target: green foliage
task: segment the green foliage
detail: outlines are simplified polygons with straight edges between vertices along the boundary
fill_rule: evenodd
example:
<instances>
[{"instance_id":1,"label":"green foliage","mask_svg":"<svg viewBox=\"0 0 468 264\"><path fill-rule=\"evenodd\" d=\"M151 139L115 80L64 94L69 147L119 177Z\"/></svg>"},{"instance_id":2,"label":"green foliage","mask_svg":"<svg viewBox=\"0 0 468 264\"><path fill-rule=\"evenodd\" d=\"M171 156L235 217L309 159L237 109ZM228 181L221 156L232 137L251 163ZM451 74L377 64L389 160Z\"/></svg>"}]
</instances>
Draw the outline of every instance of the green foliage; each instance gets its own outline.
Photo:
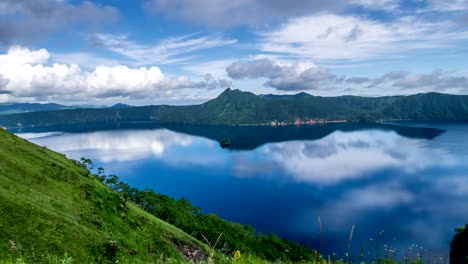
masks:
<instances>
[{"instance_id":1,"label":"green foliage","mask_svg":"<svg viewBox=\"0 0 468 264\"><path fill-rule=\"evenodd\" d=\"M208 252L208 247L179 229L145 212L119 194L111 190L90 174L86 166L92 166L91 160L71 161L62 155L32 144L0 129L0 260L5 260L10 263L70 263L73 259L73 263L143 263L172 259L181 262L187 259L180 250L181 246L197 249L201 252Z\"/></svg>"},{"instance_id":2,"label":"green foliage","mask_svg":"<svg viewBox=\"0 0 468 264\"><path fill-rule=\"evenodd\" d=\"M215 249L225 254L229 254L235 251L243 252L259 258L272 261L279 260L292 261L297 262L303 260L313 261L320 257L318 253L309 249L305 246L284 239L280 239L273 234L265 235L261 233L257 233L250 227L227 221L213 214L202 214L200 209L195 207L186 199L175 200L167 196L155 193L152 189L139 190L131 187L127 184L120 181L116 175L111 175L104 178L103 180L110 188L123 197L137 205L147 212L173 225L190 234L199 240L204 241Z\"/></svg>"},{"instance_id":3,"label":"green foliage","mask_svg":"<svg viewBox=\"0 0 468 264\"><path fill-rule=\"evenodd\" d=\"M464 264L468 263L468 224L464 227L460 227L455 229L455 234L450 244L450 263L457 264Z\"/></svg>"},{"instance_id":4,"label":"green foliage","mask_svg":"<svg viewBox=\"0 0 468 264\"><path fill-rule=\"evenodd\" d=\"M468 121L468 96L431 93L406 96L397 96L373 98L352 96L326 97L311 96L304 93L290 96L258 96L248 92L228 89L216 98L200 105L180 106L152 106L121 108L89 109L80 109L27 113L0 116L0 125L9 128L86 124L107 125L114 125L127 122L151 122L161 124L194 124L217 125L238 125L269 124L273 121L293 123L297 120L305 121L312 120L343 120L369 123L385 120Z\"/></svg>"}]
</instances>

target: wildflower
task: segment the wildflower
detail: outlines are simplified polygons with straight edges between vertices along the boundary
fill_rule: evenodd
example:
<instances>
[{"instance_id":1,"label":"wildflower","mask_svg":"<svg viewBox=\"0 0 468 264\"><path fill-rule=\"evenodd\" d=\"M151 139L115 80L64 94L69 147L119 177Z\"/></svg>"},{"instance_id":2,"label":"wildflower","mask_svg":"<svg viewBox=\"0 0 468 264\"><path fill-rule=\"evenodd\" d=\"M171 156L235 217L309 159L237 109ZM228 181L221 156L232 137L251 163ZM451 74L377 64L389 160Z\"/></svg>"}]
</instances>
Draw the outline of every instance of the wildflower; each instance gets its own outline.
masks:
<instances>
[{"instance_id":1,"label":"wildflower","mask_svg":"<svg viewBox=\"0 0 468 264\"><path fill-rule=\"evenodd\" d=\"M241 252L238 250L234 252L234 259L237 260L241 259Z\"/></svg>"}]
</instances>

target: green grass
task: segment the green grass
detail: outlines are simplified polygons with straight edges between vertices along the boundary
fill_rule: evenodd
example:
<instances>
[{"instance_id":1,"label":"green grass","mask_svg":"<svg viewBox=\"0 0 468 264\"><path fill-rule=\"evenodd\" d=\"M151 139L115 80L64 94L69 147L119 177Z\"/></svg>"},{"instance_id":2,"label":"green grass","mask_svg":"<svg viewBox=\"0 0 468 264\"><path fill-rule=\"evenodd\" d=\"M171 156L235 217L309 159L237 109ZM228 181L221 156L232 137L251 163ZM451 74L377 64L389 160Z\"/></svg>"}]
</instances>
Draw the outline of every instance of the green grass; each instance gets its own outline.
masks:
<instances>
[{"instance_id":1,"label":"green grass","mask_svg":"<svg viewBox=\"0 0 468 264\"><path fill-rule=\"evenodd\" d=\"M187 260L181 252L180 247L200 250L203 257L209 250L207 246L175 227L145 212L133 204L128 203L94 177L89 175L88 170L67 159L62 155L32 144L0 129L0 259L14 263L18 260L28 263L53 263L55 259L60 262L65 259L71 259L76 263L108 262L131 263L144 263L162 261L169 259L179 262Z\"/></svg>"}]
</instances>

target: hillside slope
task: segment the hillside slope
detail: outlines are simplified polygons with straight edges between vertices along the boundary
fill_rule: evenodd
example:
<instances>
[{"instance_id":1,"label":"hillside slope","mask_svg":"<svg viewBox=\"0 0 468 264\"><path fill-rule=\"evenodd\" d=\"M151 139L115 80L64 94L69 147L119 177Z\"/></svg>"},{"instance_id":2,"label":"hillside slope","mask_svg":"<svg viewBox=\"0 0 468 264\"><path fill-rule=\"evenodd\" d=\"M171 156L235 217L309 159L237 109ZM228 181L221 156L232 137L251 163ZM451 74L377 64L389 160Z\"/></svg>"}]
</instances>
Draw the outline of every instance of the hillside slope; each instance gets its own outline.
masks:
<instances>
[{"instance_id":1,"label":"hillside slope","mask_svg":"<svg viewBox=\"0 0 468 264\"><path fill-rule=\"evenodd\" d=\"M50 263L57 259L70 258L76 263L115 263L118 259L120 263L157 262L170 258L181 262L186 259L181 252L198 252L194 258L205 258L207 247L195 239L171 225L143 211L111 190L94 177L90 176L86 169L67 159L64 156L28 142L0 129L0 260L21 258L28 263Z\"/></svg>"}]
</instances>

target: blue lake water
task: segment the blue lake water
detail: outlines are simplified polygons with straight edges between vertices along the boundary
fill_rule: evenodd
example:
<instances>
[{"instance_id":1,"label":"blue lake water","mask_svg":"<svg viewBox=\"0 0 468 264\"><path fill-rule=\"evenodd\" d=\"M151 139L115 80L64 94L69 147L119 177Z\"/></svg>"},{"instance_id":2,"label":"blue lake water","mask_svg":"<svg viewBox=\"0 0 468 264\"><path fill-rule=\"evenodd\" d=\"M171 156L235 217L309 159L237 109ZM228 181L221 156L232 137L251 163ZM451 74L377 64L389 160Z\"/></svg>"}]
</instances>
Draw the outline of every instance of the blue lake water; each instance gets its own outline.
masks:
<instances>
[{"instance_id":1,"label":"blue lake water","mask_svg":"<svg viewBox=\"0 0 468 264\"><path fill-rule=\"evenodd\" d=\"M205 127L135 128L127 127L111 130L71 132L43 131L17 134L35 143L65 154L71 158L87 157L106 169L106 174L116 174L125 182L136 188L149 188L177 199L184 197L207 213L215 213L228 220L250 225L259 231L268 232L319 248L319 231L317 220L319 215L323 225L324 249L330 254L332 250L342 255L346 250L350 228L355 225L352 250L356 256L365 240L365 254L374 254L376 240L389 249L396 249L400 255L417 254L425 251L447 253L454 228L468 223L468 124L403 123L396 126L322 125L298 128L294 127L273 128L261 127ZM222 149L217 141L228 136L232 142L230 148Z\"/></svg>"}]
</instances>

